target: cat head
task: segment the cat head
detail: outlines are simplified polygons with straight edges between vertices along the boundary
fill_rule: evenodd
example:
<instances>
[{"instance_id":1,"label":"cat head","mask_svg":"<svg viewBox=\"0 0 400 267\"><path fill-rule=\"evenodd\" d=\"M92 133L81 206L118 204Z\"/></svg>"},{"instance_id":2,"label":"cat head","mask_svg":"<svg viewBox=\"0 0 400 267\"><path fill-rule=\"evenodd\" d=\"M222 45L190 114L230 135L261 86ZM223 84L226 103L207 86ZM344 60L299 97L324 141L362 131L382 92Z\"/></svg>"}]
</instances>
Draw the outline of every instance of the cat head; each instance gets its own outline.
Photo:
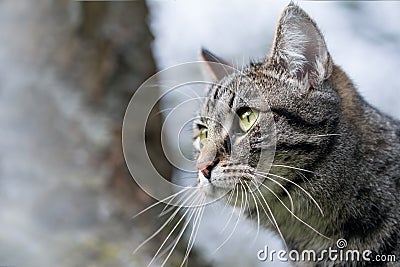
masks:
<instances>
[{"instance_id":1,"label":"cat head","mask_svg":"<svg viewBox=\"0 0 400 267\"><path fill-rule=\"evenodd\" d=\"M198 121L194 124L194 144L197 161L199 188L206 186L216 189L230 190L239 185L248 189L257 184L265 181L274 168L280 165L289 166L293 168L304 168L315 163L330 143L330 134L334 133L340 112L340 100L331 77L334 67L323 36L313 20L301 9L295 5L290 5L283 11L277 26L272 49L264 61L252 64L237 72L224 61L206 50L201 51L205 61L210 62L209 67L218 82L209 87L206 101L201 108Z\"/></svg>"}]
</instances>

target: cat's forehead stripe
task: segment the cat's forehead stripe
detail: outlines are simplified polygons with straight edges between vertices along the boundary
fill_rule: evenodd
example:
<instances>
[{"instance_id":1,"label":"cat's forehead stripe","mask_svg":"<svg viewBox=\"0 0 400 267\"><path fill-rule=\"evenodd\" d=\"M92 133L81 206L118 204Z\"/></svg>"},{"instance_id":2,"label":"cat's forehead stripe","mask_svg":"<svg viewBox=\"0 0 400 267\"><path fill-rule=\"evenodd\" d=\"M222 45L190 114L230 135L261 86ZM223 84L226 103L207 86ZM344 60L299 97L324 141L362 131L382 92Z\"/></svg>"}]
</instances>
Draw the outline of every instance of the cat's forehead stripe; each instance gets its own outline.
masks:
<instances>
[{"instance_id":1,"label":"cat's forehead stripe","mask_svg":"<svg viewBox=\"0 0 400 267\"><path fill-rule=\"evenodd\" d=\"M239 97L245 98L250 96L246 95L253 91L246 86L246 79L250 79L250 82L258 78L253 76L256 71L260 76L260 72L252 68L256 67L258 70L257 66L253 65L238 75L234 75L226 77L222 80L212 85L209 90L207 95L207 99L204 105L204 109L205 115L215 112L217 107L216 102L222 102L230 108L233 108L235 103L239 100L235 99ZM276 86L278 84L291 87L301 87L298 81L297 81L291 77L290 78L283 74L273 70L264 68L261 74L265 80L265 83ZM263 92L271 87L269 86L264 86L261 88L254 88Z\"/></svg>"},{"instance_id":2,"label":"cat's forehead stripe","mask_svg":"<svg viewBox=\"0 0 400 267\"><path fill-rule=\"evenodd\" d=\"M236 95L235 92L232 92L231 97L230 95L230 99L228 103L229 108L232 108L233 106L234 100Z\"/></svg>"},{"instance_id":3,"label":"cat's forehead stripe","mask_svg":"<svg viewBox=\"0 0 400 267\"><path fill-rule=\"evenodd\" d=\"M231 88L232 86L232 78L228 79L230 78L220 81L212 86L208 92L207 96L207 100L205 103L205 111L210 114L211 110L211 109L215 108L215 103L216 101L220 101L228 104L230 109L231 108L232 108L234 101L236 95Z\"/></svg>"},{"instance_id":4,"label":"cat's forehead stripe","mask_svg":"<svg viewBox=\"0 0 400 267\"><path fill-rule=\"evenodd\" d=\"M209 93L211 93L207 96L210 97L212 93L213 94L213 98L211 99L217 100L227 91L229 91L230 85L232 81L232 79L225 79L221 81L220 81L212 86L212 87Z\"/></svg>"}]
</instances>

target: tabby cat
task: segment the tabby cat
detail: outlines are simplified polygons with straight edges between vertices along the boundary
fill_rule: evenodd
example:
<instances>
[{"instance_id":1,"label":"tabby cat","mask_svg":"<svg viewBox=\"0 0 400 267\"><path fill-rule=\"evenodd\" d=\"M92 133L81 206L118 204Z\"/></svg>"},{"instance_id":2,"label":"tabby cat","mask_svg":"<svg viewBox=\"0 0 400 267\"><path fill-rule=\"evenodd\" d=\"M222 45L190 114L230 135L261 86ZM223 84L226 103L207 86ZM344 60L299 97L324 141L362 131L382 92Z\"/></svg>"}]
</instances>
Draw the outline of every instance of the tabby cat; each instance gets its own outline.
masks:
<instances>
[{"instance_id":1,"label":"tabby cat","mask_svg":"<svg viewBox=\"0 0 400 267\"><path fill-rule=\"evenodd\" d=\"M400 123L379 111L364 101L345 72L333 62L323 36L313 20L298 5L290 4L283 12L279 20L271 52L264 61L250 64L239 72L220 71L212 63L227 63L204 49L202 54L219 82L208 88L207 99L201 109L198 120L194 126L199 188L209 188L203 192L211 196L220 189L231 192L221 200L236 206L242 205L240 195L244 194L248 197L246 210L248 217L258 221L262 226L279 234L289 250L314 250L319 253L324 249L337 248L336 240L341 239L348 241L345 249L370 250L372 259L377 255L394 255L400 260L399 194L400 184ZM397 262L355 261L323 258L315 262L306 260L293 263L297 266L399 266ZM261 152L271 149L271 138L264 138L266 133L260 129L272 126L275 137L273 160L268 171L259 168ZM274 120L272 125L267 114Z\"/></svg>"}]
</instances>

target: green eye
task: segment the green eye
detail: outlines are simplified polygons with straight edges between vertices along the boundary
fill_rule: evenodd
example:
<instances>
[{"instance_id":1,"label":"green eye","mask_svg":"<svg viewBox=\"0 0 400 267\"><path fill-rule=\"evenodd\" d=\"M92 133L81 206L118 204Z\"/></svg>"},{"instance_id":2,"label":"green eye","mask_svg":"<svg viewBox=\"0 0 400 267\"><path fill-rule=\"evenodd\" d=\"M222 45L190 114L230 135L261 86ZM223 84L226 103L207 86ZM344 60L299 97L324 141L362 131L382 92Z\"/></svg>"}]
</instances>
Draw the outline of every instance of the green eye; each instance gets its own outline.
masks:
<instances>
[{"instance_id":1,"label":"green eye","mask_svg":"<svg viewBox=\"0 0 400 267\"><path fill-rule=\"evenodd\" d=\"M257 120L258 116L258 112L248 107L244 107L246 108L242 108L237 111L237 115L239 116L239 125L242 131L247 132L254 124Z\"/></svg>"},{"instance_id":2,"label":"green eye","mask_svg":"<svg viewBox=\"0 0 400 267\"><path fill-rule=\"evenodd\" d=\"M200 130L200 134L199 135L200 141L201 141L205 140L208 136L208 129L204 127L205 128L201 128Z\"/></svg>"}]
</instances>

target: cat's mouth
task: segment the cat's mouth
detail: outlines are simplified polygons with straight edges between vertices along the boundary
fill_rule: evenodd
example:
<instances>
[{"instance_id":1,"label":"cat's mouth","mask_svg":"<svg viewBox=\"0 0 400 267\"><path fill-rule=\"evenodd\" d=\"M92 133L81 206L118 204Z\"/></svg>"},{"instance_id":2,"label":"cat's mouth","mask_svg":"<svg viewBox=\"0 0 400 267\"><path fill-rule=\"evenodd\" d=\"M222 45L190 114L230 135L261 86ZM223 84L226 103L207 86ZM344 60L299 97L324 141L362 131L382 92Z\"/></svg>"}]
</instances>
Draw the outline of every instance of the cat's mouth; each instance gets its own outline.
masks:
<instances>
[{"instance_id":1,"label":"cat's mouth","mask_svg":"<svg viewBox=\"0 0 400 267\"><path fill-rule=\"evenodd\" d=\"M252 192L256 190L264 180L262 177L255 175L253 171L249 168L244 169L244 168L237 167L228 169L220 168L215 168L207 178L202 171L198 171L197 185L201 192L210 197L216 197L230 192L238 187L241 187L243 191L248 191Z\"/></svg>"}]
</instances>

